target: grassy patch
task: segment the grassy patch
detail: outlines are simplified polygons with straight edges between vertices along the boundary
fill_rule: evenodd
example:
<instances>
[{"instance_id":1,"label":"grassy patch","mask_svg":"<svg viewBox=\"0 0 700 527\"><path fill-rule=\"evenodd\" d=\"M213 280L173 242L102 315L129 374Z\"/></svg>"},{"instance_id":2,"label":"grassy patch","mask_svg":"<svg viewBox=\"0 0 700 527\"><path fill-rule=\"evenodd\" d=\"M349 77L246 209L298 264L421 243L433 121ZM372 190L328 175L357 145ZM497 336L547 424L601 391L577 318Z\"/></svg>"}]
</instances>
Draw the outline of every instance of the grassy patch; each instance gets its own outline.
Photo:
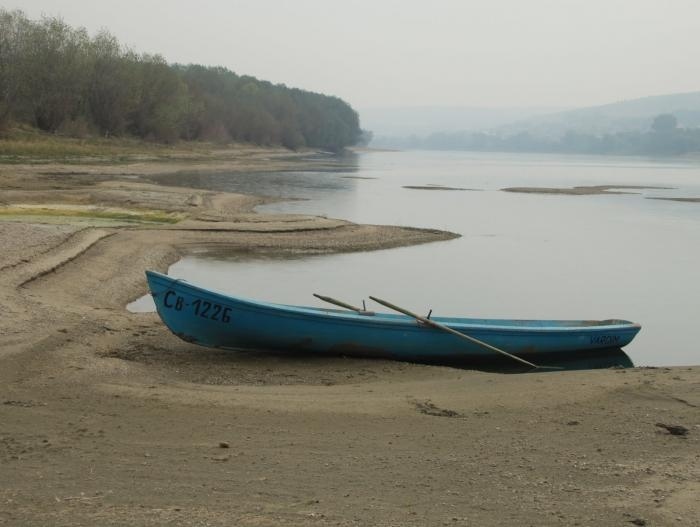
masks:
<instances>
[{"instance_id":1,"label":"grassy patch","mask_svg":"<svg viewBox=\"0 0 700 527\"><path fill-rule=\"evenodd\" d=\"M184 218L183 214L154 210L147 211L105 208L83 207L74 207L58 205L53 206L35 205L16 205L14 206L0 207L0 220L19 221L23 219L30 219L44 218L56 221L63 220L69 223L73 220L98 220L121 224L141 223L154 224L171 224L176 223Z\"/></svg>"}]
</instances>

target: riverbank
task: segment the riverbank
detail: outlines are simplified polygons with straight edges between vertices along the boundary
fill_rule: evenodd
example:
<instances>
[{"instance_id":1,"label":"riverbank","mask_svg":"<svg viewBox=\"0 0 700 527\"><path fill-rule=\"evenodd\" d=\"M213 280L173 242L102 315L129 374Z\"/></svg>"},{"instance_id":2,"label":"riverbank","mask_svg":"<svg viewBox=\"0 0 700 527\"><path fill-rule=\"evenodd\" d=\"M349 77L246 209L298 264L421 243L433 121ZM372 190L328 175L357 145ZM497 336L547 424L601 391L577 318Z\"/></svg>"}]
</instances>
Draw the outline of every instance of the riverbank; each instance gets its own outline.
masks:
<instances>
[{"instance_id":1,"label":"riverbank","mask_svg":"<svg viewBox=\"0 0 700 527\"><path fill-rule=\"evenodd\" d=\"M143 183L140 177L186 170L231 171L293 170L304 166L306 154L241 146L211 157L127 159L122 162L18 163L0 165L1 202L7 212L0 224L0 281L6 306L0 321L0 524L51 525L232 525L626 525L697 525L700 460L698 453L700 368L666 368L502 375L377 360L221 352L194 347L171 336L154 314L129 314L123 306L145 292L144 268L163 270L185 253L207 247L300 254L368 250L450 239L453 235L439 231L363 225L313 216L257 214L251 211L266 198ZM684 425L688 435L672 435L656 423Z\"/></svg>"}]
</instances>

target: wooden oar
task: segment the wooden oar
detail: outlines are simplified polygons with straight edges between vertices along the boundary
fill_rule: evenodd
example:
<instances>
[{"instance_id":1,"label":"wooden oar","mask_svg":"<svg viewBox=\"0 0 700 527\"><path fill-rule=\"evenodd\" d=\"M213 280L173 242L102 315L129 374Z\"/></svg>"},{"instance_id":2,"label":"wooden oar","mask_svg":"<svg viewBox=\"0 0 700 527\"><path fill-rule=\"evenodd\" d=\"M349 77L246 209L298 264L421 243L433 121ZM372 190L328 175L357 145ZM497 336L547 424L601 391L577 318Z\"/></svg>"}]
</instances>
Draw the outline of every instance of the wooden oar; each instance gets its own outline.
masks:
<instances>
[{"instance_id":1,"label":"wooden oar","mask_svg":"<svg viewBox=\"0 0 700 527\"><path fill-rule=\"evenodd\" d=\"M364 308L360 308L336 299L326 296L313 293L313 296L321 300L358 313L365 315L374 315L374 312L365 310Z\"/></svg>"},{"instance_id":2,"label":"wooden oar","mask_svg":"<svg viewBox=\"0 0 700 527\"><path fill-rule=\"evenodd\" d=\"M386 307L404 314L415 319L421 323L434 328L444 331L493 351L536 369L540 369L540 367L523 359L482 341L427 318L423 317L389 302L370 295L369 298Z\"/></svg>"}]
</instances>

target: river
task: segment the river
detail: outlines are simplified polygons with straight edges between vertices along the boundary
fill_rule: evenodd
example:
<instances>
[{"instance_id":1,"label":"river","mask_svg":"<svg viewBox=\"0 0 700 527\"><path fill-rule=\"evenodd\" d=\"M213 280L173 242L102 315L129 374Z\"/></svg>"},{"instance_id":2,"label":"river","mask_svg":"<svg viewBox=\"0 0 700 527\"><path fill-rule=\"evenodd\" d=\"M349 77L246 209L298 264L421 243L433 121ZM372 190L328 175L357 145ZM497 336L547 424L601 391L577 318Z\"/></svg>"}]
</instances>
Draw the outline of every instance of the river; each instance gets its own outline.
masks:
<instances>
[{"instance_id":1,"label":"river","mask_svg":"<svg viewBox=\"0 0 700 527\"><path fill-rule=\"evenodd\" d=\"M343 157L335 171L240 174L181 174L166 180L172 184L298 199L259 206L258 211L325 215L355 222L437 228L460 233L460 239L418 246L371 252L281 259L273 255L191 255L171 266L169 274L234 294L281 303L318 305L310 293L317 292L358 304L371 293L418 312L472 317L591 319L621 318L641 323L644 329L625 350L637 365L684 365L700 363L700 350L693 328L700 318L700 203L669 201L648 198L700 198L700 162L611 157L411 151L407 152L368 152ZM504 192L507 187L566 187L597 185L625 185L668 188L622 189L601 195L566 195ZM441 186L466 190L411 189L407 186L430 187ZM144 300L131 307L144 310Z\"/></svg>"}]
</instances>

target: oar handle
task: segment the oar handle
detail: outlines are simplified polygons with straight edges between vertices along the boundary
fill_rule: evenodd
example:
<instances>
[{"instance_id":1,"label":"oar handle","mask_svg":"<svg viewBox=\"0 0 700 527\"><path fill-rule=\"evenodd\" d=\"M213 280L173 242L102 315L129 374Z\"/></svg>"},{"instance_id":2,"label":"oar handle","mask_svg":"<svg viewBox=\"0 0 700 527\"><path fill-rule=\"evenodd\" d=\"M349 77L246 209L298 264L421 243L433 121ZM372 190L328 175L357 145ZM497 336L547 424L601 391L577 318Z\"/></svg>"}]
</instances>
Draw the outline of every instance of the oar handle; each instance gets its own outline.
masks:
<instances>
[{"instance_id":1,"label":"oar handle","mask_svg":"<svg viewBox=\"0 0 700 527\"><path fill-rule=\"evenodd\" d=\"M385 300L380 299L370 295L369 297L370 299L391 309L406 315L422 322L427 319L408 310L395 305Z\"/></svg>"},{"instance_id":2,"label":"oar handle","mask_svg":"<svg viewBox=\"0 0 700 527\"><path fill-rule=\"evenodd\" d=\"M370 295L369 298L382 305L411 317L424 324L449 333L464 339L524 364L536 369L540 369L537 365L507 352L487 343L444 325L416 314L408 310L395 305L389 302Z\"/></svg>"}]
</instances>

